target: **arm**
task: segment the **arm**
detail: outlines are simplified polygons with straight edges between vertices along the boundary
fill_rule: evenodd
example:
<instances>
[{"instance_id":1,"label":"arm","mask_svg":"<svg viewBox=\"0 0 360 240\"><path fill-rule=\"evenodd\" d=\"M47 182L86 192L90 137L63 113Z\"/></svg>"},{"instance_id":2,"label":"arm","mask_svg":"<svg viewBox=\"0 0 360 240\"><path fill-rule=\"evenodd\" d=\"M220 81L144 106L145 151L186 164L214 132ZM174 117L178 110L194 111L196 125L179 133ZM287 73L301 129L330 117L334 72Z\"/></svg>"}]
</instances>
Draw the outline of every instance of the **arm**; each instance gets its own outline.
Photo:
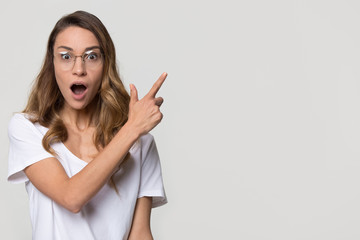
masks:
<instances>
[{"instance_id":1,"label":"arm","mask_svg":"<svg viewBox=\"0 0 360 240\"><path fill-rule=\"evenodd\" d=\"M110 143L100 152L100 154L78 173L69 179L61 164L54 158L48 158L31 165L24 170L26 175L36 188L62 206L75 213L80 211L82 207L96 194L109 179L115 170L123 160L130 148L140 136L148 132L158 124L162 120L162 115L159 108L163 101L163 98L154 98L157 92L166 78L166 74L162 74L147 95L139 101L137 95L137 90L132 84L131 89L131 96L128 121L114 137Z\"/></svg>"},{"instance_id":2,"label":"arm","mask_svg":"<svg viewBox=\"0 0 360 240\"><path fill-rule=\"evenodd\" d=\"M151 235L150 220L151 212L152 198L150 197L143 197L138 199L136 204L133 221L128 240L153 240L152 233Z\"/></svg>"},{"instance_id":3,"label":"arm","mask_svg":"<svg viewBox=\"0 0 360 240\"><path fill-rule=\"evenodd\" d=\"M56 158L49 158L42 160L27 167L24 171L27 176L36 188L62 206L75 213L80 211L83 205L87 203L101 188L109 179L116 168L120 164L130 148L137 138L137 134L130 134L126 127L123 127L110 143L104 149L101 153L78 173L72 177L69 178L61 164Z\"/></svg>"}]
</instances>

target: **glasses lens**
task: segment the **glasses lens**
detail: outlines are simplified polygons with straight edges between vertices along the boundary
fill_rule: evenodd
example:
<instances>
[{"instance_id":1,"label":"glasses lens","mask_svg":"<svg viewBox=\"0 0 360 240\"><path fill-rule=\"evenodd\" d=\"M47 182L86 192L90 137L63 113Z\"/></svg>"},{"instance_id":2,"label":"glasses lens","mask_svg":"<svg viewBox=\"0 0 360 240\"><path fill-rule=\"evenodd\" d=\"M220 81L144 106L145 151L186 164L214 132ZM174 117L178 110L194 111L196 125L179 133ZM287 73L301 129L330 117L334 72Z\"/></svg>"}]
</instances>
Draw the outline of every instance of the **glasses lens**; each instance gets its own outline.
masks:
<instances>
[{"instance_id":1,"label":"glasses lens","mask_svg":"<svg viewBox=\"0 0 360 240\"><path fill-rule=\"evenodd\" d=\"M96 49L97 50L91 50L84 53L83 57L83 61L84 61L87 68L91 69L95 68L101 64L102 62L102 56L100 51Z\"/></svg>"},{"instance_id":2,"label":"glasses lens","mask_svg":"<svg viewBox=\"0 0 360 240\"><path fill-rule=\"evenodd\" d=\"M56 54L55 53L55 58L59 66L64 70L68 70L72 68L73 66L74 60L74 56L73 54L69 52L63 51L64 52L60 52Z\"/></svg>"}]
</instances>

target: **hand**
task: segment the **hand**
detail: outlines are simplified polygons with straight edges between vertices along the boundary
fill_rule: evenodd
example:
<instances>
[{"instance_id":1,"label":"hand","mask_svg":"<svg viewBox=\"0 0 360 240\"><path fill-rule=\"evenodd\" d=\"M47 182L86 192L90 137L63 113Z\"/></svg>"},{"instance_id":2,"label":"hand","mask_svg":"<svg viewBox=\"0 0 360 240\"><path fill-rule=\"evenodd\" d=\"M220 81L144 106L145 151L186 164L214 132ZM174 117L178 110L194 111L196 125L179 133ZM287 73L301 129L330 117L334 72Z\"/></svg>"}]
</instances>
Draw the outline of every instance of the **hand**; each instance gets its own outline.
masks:
<instances>
[{"instance_id":1,"label":"hand","mask_svg":"<svg viewBox=\"0 0 360 240\"><path fill-rule=\"evenodd\" d=\"M154 84L148 93L139 101L138 96L137 90L133 84L130 84L130 94L129 113L128 120L126 124L133 130L138 132L139 136L146 134L159 124L163 117L162 113L160 111L160 107L164 101L162 97L156 97L156 95L165 80L167 76L167 73L163 73Z\"/></svg>"}]
</instances>

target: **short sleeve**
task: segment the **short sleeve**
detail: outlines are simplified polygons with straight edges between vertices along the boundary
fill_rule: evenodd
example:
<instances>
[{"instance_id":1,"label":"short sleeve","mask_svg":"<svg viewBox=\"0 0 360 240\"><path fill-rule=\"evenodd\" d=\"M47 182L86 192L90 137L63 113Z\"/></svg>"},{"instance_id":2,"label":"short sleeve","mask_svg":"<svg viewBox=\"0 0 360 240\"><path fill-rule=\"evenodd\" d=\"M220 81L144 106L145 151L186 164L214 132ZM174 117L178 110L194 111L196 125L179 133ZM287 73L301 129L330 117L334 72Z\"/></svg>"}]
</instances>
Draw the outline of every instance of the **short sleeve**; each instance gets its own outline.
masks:
<instances>
[{"instance_id":1,"label":"short sleeve","mask_svg":"<svg viewBox=\"0 0 360 240\"><path fill-rule=\"evenodd\" d=\"M26 118L24 114L15 114L11 119L8 126L9 146L8 171L8 181L12 183L21 183L29 181L23 170L28 166L43 159L48 158L54 156L49 153L43 148L42 143L43 134L38 127Z\"/></svg>"},{"instance_id":2,"label":"short sleeve","mask_svg":"<svg viewBox=\"0 0 360 240\"><path fill-rule=\"evenodd\" d=\"M141 137L142 153L141 178L140 187L138 198L146 196L148 197L152 197L153 200L152 205L153 208L166 204L167 200L163 184L162 174L159 156L154 138L149 134Z\"/></svg>"}]
</instances>

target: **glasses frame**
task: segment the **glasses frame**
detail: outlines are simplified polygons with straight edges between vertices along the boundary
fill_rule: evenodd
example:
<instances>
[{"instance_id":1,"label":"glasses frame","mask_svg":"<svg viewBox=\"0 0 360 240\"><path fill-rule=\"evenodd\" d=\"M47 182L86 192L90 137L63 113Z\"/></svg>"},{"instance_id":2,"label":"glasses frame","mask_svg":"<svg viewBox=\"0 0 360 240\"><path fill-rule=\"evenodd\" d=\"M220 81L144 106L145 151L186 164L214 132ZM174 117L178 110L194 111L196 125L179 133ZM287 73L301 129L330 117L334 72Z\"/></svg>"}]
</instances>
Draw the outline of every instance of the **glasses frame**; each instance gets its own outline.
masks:
<instances>
[{"instance_id":1,"label":"glasses frame","mask_svg":"<svg viewBox=\"0 0 360 240\"><path fill-rule=\"evenodd\" d=\"M90 55L93 52L97 53L98 52L93 49L86 51L80 55L77 55L73 54L71 50L63 51L58 52L58 54L54 54L54 59L59 62L57 63L61 66L62 64L64 70L69 70L74 68L76 61L76 60L79 56L81 59L82 65L83 63L86 68L87 66L87 61L85 60L86 56ZM72 63L73 64L71 64L67 62L62 62L62 56L64 55L66 54L70 55L73 59L71 59ZM103 54L101 50L99 49L98 57L99 59L99 66L102 62L103 64ZM65 63L69 65L69 67L65 67ZM70 61L69 59L68 61ZM58 59L59 58L61 59Z\"/></svg>"}]
</instances>

